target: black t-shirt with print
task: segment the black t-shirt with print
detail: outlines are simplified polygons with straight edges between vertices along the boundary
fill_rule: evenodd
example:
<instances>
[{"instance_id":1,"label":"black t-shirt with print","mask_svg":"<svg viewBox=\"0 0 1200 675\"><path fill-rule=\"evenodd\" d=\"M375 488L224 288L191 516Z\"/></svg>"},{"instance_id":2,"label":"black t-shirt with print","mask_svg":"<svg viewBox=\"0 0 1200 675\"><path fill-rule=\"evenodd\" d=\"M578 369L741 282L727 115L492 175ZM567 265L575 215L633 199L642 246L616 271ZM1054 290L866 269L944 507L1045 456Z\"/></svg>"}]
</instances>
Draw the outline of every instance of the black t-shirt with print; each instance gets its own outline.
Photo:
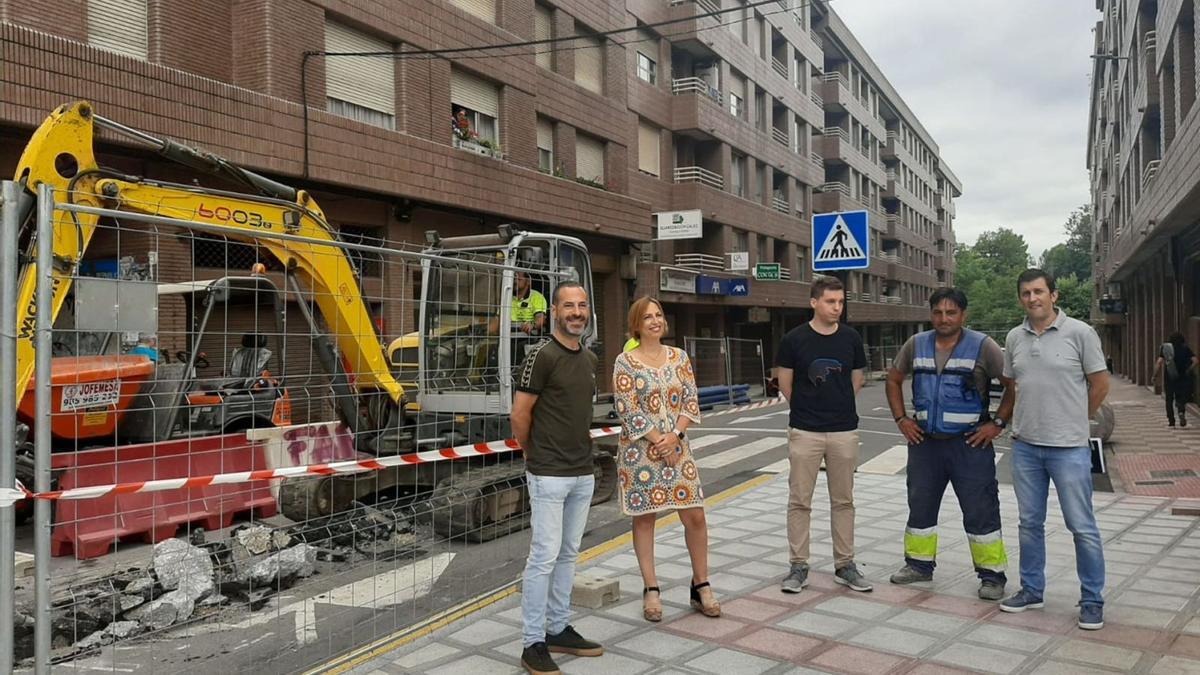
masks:
<instances>
[{"instance_id":1,"label":"black t-shirt with print","mask_svg":"<svg viewBox=\"0 0 1200 675\"><path fill-rule=\"evenodd\" d=\"M530 435L531 447L524 450L527 471L535 475L568 477L588 475L593 472L592 446L590 436L597 358L589 349L570 349L552 336L531 348L518 372L516 390L539 396L533 408Z\"/></svg>"},{"instance_id":2,"label":"black t-shirt with print","mask_svg":"<svg viewBox=\"0 0 1200 675\"><path fill-rule=\"evenodd\" d=\"M808 322L787 333L778 348L777 366L793 370L793 380L790 410L789 425L797 429L816 432L835 432L855 430L858 425L851 371L866 368L866 356L861 336L853 329L840 323L832 335L823 335L815 331Z\"/></svg>"}]
</instances>

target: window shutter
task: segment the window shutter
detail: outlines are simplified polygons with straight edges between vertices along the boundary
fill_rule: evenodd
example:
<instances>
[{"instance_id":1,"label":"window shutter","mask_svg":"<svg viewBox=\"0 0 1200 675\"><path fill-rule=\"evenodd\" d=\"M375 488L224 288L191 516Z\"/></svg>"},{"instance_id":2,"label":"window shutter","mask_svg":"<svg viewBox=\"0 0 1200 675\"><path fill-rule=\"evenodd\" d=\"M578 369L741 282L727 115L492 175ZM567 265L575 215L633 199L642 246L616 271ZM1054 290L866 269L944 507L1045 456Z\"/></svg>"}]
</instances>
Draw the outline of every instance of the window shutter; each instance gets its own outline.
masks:
<instances>
[{"instance_id":1,"label":"window shutter","mask_svg":"<svg viewBox=\"0 0 1200 675\"><path fill-rule=\"evenodd\" d=\"M450 0L453 5L490 23L495 23L496 19L496 4L495 0Z\"/></svg>"},{"instance_id":2,"label":"window shutter","mask_svg":"<svg viewBox=\"0 0 1200 675\"><path fill-rule=\"evenodd\" d=\"M600 39L588 37L574 40L572 45L578 48L575 52L575 80L581 86L596 93L603 93L603 62L602 43Z\"/></svg>"},{"instance_id":3,"label":"window shutter","mask_svg":"<svg viewBox=\"0 0 1200 675\"><path fill-rule=\"evenodd\" d=\"M638 135L639 145L638 149L639 157L639 170L656 176L660 176L660 134L657 128L643 121L639 121Z\"/></svg>"},{"instance_id":4,"label":"window shutter","mask_svg":"<svg viewBox=\"0 0 1200 675\"><path fill-rule=\"evenodd\" d=\"M553 38L553 14L551 9L541 4L535 4L535 40L548 40ZM536 64L544 68L552 70L554 44L536 45Z\"/></svg>"},{"instance_id":5,"label":"window shutter","mask_svg":"<svg viewBox=\"0 0 1200 675\"><path fill-rule=\"evenodd\" d=\"M499 119L499 90L497 86L486 80L464 71L453 70L451 80L451 99L452 105L462 106L494 118Z\"/></svg>"},{"instance_id":6,"label":"window shutter","mask_svg":"<svg viewBox=\"0 0 1200 675\"><path fill-rule=\"evenodd\" d=\"M89 0L87 7L87 20L88 42L93 46L145 60L148 55L148 33L147 0Z\"/></svg>"},{"instance_id":7,"label":"window shutter","mask_svg":"<svg viewBox=\"0 0 1200 675\"><path fill-rule=\"evenodd\" d=\"M537 148L553 151L553 126L549 119L538 117L537 122Z\"/></svg>"},{"instance_id":8,"label":"window shutter","mask_svg":"<svg viewBox=\"0 0 1200 675\"><path fill-rule=\"evenodd\" d=\"M651 32L644 30L638 30L636 34L637 38L636 51L642 54L656 63L659 59L659 38Z\"/></svg>"},{"instance_id":9,"label":"window shutter","mask_svg":"<svg viewBox=\"0 0 1200 675\"><path fill-rule=\"evenodd\" d=\"M342 56L329 56L323 59L326 69L326 96L390 115L395 113L394 61L390 58ZM325 50L331 52L388 52L394 50L391 43L331 21L325 21Z\"/></svg>"},{"instance_id":10,"label":"window shutter","mask_svg":"<svg viewBox=\"0 0 1200 675\"><path fill-rule=\"evenodd\" d=\"M578 134L576 140L576 176L583 179L604 181L604 144L599 140L586 135Z\"/></svg>"}]
</instances>

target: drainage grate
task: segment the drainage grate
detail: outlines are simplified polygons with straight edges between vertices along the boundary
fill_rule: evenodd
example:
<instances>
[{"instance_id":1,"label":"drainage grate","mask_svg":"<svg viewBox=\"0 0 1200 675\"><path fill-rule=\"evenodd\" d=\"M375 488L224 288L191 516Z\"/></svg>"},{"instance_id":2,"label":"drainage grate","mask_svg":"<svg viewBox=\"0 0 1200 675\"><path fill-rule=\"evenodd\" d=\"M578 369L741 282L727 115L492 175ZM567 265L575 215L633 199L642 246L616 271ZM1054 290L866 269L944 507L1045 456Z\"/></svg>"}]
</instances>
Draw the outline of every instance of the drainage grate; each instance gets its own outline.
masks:
<instances>
[{"instance_id":1,"label":"drainage grate","mask_svg":"<svg viewBox=\"0 0 1200 675\"><path fill-rule=\"evenodd\" d=\"M1140 486L1151 486L1174 485L1174 481L1168 480L1145 480L1141 481L1135 481L1134 484Z\"/></svg>"},{"instance_id":2,"label":"drainage grate","mask_svg":"<svg viewBox=\"0 0 1200 675\"><path fill-rule=\"evenodd\" d=\"M1173 470L1152 470L1149 472L1152 478L1158 479L1177 478L1194 478L1198 476L1195 471L1191 469L1177 469Z\"/></svg>"}]
</instances>

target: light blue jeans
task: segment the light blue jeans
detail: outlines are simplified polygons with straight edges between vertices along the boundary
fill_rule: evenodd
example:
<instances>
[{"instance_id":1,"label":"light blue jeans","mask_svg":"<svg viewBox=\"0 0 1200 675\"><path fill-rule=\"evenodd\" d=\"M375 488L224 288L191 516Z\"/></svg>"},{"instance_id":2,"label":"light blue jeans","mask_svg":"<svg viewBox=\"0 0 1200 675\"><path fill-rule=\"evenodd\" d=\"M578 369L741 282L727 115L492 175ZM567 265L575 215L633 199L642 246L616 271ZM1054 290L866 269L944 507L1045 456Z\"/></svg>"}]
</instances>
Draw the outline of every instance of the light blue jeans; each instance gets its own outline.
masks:
<instances>
[{"instance_id":1,"label":"light blue jeans","mask_svg":"<svg viewBox=\"0 0 1200 675\"><path fill-rule=\"evenodd\" d=\"M530 549L523 577L522 595L523 643L525 647L544 641L547 633L558 634L568 626L570 600L576 563L594 489L594 478L592 474L576 477L539 476L526 472L531 509L531 535Z\"/></svg>"},{"instance_id":2,"label":"light blue jeans","mask_svg":"<svg viewBox=\"0 0 1200 675\"><path fill-rule=\"evenodd\" d=\"M1049 482L1053 481L1068 530L1073 534L1078 578L1081 586L1081 604L1103 605L1102 593L1105 581L1105 567L1102 544L1092 505L1091 451L1089 447L1052 447L1035 445L1013 439L1012 471L1019 512L1020 574L1022 588L1039 598L1044 597L1046 552L1044 523L1046 518Z\"/></svg>"}]
</instances>

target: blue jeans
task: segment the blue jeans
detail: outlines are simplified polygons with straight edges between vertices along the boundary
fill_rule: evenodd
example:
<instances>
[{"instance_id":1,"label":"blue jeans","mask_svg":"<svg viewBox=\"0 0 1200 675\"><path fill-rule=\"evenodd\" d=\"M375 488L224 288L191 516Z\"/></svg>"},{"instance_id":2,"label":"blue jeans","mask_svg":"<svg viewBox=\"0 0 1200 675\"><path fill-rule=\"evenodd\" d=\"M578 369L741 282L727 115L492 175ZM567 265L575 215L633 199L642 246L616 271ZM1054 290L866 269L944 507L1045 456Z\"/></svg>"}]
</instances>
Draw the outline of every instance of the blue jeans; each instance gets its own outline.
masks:
<instances>
[{"instance_id":1,"label":"blue jeans","mask_svg":"<svg viewBox=\"0 0 1200 675\"><path fill-rule=\"evenodd\" d=\"M1039 446L1013 439L1012 471L1019 512L1020 575L1022 588L1039 598L1044 596L1046 554L1044 525L1046 517L1049 482L1053 480L1068 530L1073 534L1078 577L1081 585L1081 604L1103 604L1102 593L1105 581L1105 568L1101 538L1092 508L1091 450L1087 446L1067 448Z\"/></svg>"},{"instance_id":2,"label":"blue jeans","mask_svg":"<svg viewBox=\"0 0 1200 675\"><path fill-rule=\"evenodd\" d=\"M575 477L540 476L526 472L531 509L531 535L530 550L523 576L522 597L523 643L525 647L545 640L546 633L558 634L568 626L570 600L576 563L594 489L594 478L591 474Z\"/></svg>"}]
</instances>

